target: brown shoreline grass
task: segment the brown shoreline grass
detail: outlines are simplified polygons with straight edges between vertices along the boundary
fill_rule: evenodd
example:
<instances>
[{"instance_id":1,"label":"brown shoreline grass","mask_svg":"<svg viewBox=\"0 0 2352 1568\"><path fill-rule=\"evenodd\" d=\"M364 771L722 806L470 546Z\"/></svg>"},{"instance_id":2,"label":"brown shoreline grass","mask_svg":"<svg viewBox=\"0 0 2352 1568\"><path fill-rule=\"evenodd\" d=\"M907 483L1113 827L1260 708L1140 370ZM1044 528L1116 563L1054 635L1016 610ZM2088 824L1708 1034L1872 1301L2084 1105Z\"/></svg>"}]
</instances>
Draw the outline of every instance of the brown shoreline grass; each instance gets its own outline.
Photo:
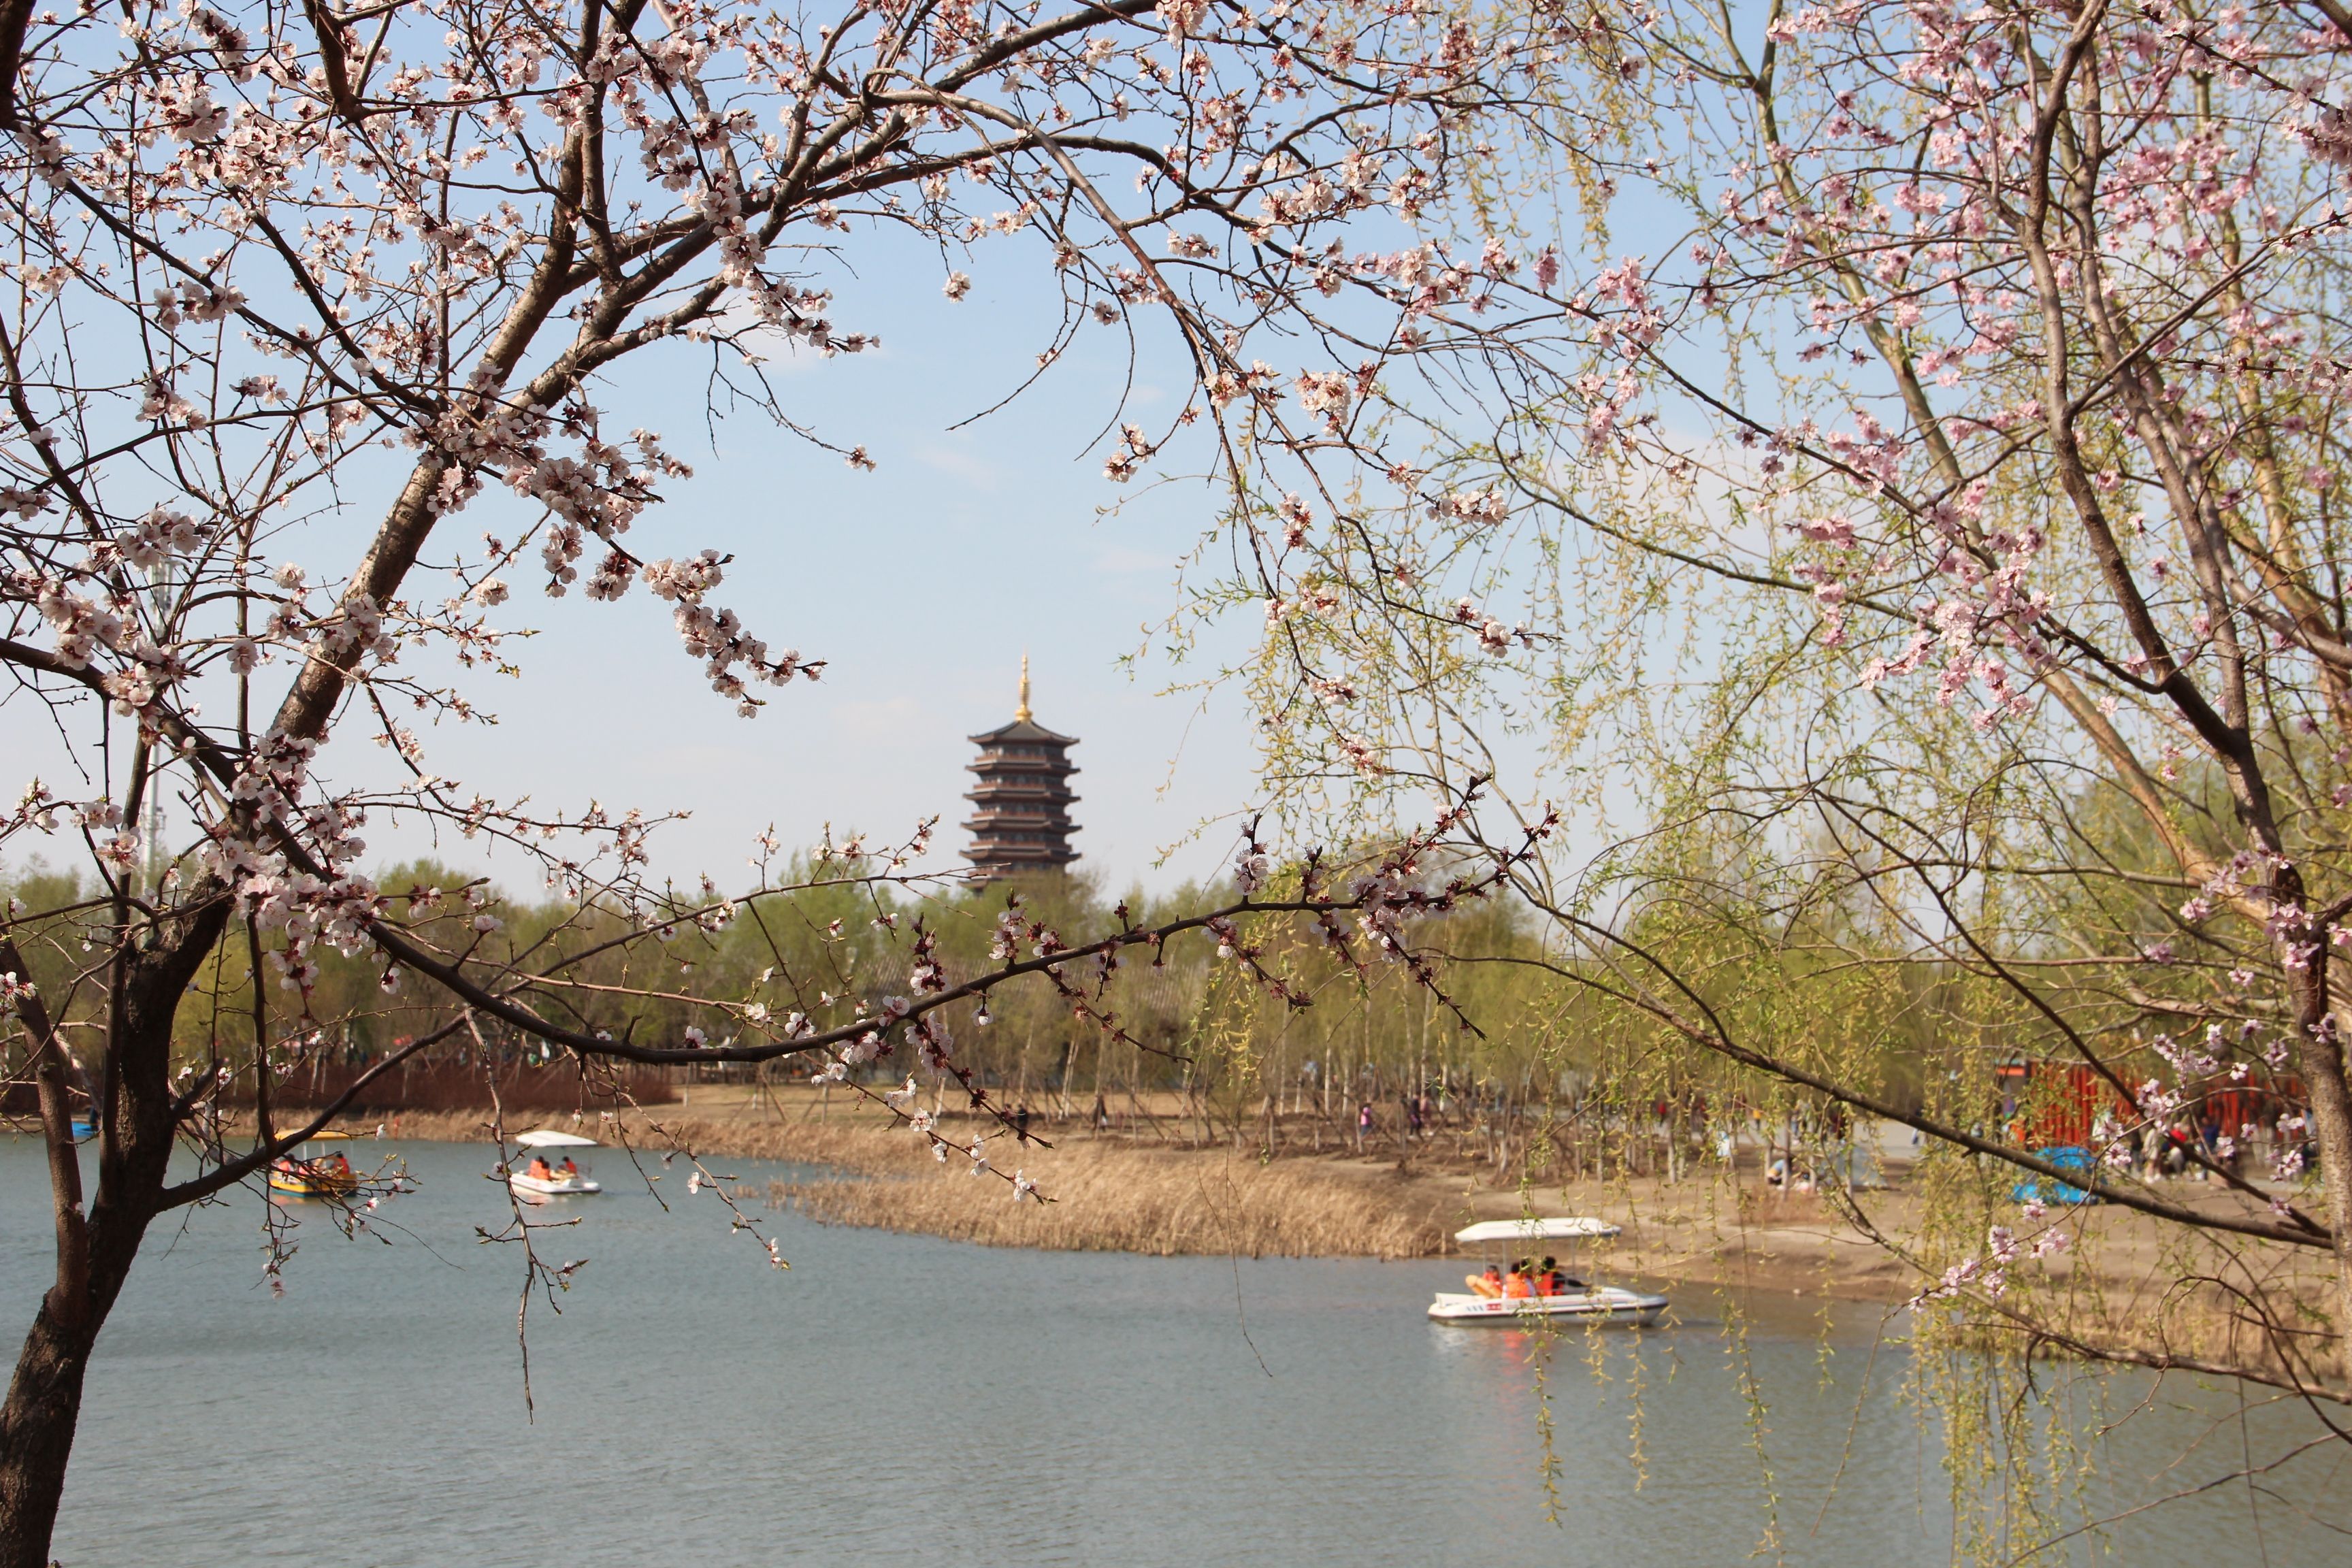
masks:
<instances>
[{"instance_id":1,"label":"brown shoreline grass","mask_svg":"<svg viewBox=\"0 0 2352 1568\"><path fill-rule=\"evenodd\" d=\"M1050 1202L1015 1202L1003 1181L971 1173L968 1162L951 1154L949 1163L895 1183L856 1179L770 1184L769 1201L824 1223L881 1227L1004 1247L1122 1251L1164 1256L1208 1253L1262 1257L1360 1256L1390 1260L1430 1256L1441 1250L1446 1237L1437 1215L1402 1192L1382 1194L1377 1184L1338 1176L1308 1162L1260 1163L1245 1157L1214 1158L1087 1142L1066 1150L1021 1154L1022 1168L1037 1180Z\"/></svg>"},{"instance_id":2,"label":"brown shoreline grass","mask_svg":"<svg viewBox=\"0 0 2352 1568\"><path fill-rule=\"evenodd\" d=\"M764 1196L821 1223L878 1227L995 1246L1135 1252L1152 1255L1347 1256L1393 1259L1431 1257L1445 1250L1463 1200L1425 1180L1402 1180L1387 1171L1307 1158L1268 1162L1221 1149L1161 1149L1083 1134L1024 1147L1001 1132L988 1142L992 1165L1034 1178L1046 1202L1014 1202L1009 1183L993 1174L971 1175L968 1160L952 1151L944 1164L902 1125L673 1115L657 1110L626 1113L618 1123L583 1120L579 1130L612 1143L620 1135L640 1151L684 1146L708 1163L740 1158L814 1165L842 1173L769 1183ZM488 1142L492 1126L488 1111L404 1114L385 1121L387 1136L428 1141ZM507 1119L509 1140L536 1121Z\"/></svg>"}]
</instances>

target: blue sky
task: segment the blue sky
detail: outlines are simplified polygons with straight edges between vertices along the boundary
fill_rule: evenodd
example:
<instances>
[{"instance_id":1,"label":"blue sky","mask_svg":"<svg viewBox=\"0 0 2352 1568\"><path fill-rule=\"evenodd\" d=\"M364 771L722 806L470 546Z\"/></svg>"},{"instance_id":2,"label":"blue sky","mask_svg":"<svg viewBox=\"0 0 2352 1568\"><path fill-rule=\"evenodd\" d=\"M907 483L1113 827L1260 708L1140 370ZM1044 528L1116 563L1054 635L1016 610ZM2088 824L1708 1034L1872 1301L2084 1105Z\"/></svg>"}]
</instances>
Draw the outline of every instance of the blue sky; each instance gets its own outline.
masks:
<instances>
[{"instance_id":1,"label":"blue sky","mask_svg":"<svg viewBox=\"0 0 2352 1568\"><path fill-rule=\"evenodd\" d=\"M665 829L660 865L684 870L740 868L751 837L772 819L787 844L813 841L828 822L896 838L929 814L961 819L971 734L1011 719L1022 654L1031 655L1039 721L1078 737L1080 849L1117 884L1139 876L1155 885L1213 870L1229 857L1224 835L1161 866L1161 854L1203 818L1247 804L1248 755L1240 704L1160 697L1170 668L1155 657L1132 676L1118 665L1176 605L1175 568L1214 516L1215 492L1190 482L1136 496L1107 480L1086 446L1110 416L1128 372L1125 332L1089 324L1074 351L1013 406L956 430L1027 374L1060 313L1032 260L1003 246L971 263L976 288L960 305L940 296L941 269L911 258L868 281L844 281L834 318L847 331L880 330L880 352L785 364L777 384L792 415L840 445L864 444L880 467L867 474L748 413L717 426L715 449L695 409L702 387L683 369L664 378L645 408L615 407L627 422L658 427L698 470L630 539L640 554L715 547L738 556L712 601L735 608L760 637L828 661L822 681L775 692L759 719L737 719L677 645L667 606L639 589L615 605L520 593L508 608L545 632L524 647L526 677L497 700L504 722L462 746L481 760L443 770L475 781L518 763L614 804L691 804L695 821ZM1165 420L1184 387L1181 365L1147 366L1136 396L1139 415ZM601 721L608 695L636 721ZM942 833L950 865L964 835Z\"/></svg>"},{"instance_id":2,"label":"blue sky","mask_svg":"<svg viewBox=\"0 0 2352 1568\"><path fill-rule=\"evenodd\" d=\"M928 816L942 819L930 867L960 871L971 735L1010 718L1022 654L1033 658L1036 717L1082 742L1076 752L1082 868L1156 889L1222 873L1255 798L1248 715L1238 693L1169 694L1165 688L1244 657L1263 628L1254 608L1209 631L1186 668L1171 666L1157 628L1178 605L1177 572L1216 517L1221 492L1198 479L1117 486L1103 477L1101 432L1123 413L1160 437L1183 403L1191 371L1149 311L1132 355L1126 327L1086 323L1062 359L1008 406L973 421L1031 376L1064 311L1045 245L1030 233L947 259L894 232L862 229L810 269L836 292L836 331L881 334L878 352L783 360L768 367L788 416L837 447L864 446L880 467L866 474L749 408L709 420L709 350L679 344L630 359L597 395L608 437L649 426L698 471L640 520L625 542L646 559L714 548L735 557L711 602L738 612L754 635L827 663L823 681L773 691L761 717L739 719L678 646L667 606L638 584L617 605L542 597L535 552L503 574L515 592L494 620L535 634L506 648L523 674L511 681L412 654L409 672L458 689L499 723L423 728L426 769L504 802L529 794L541 812L692 812L653 839L656 874L740 885L756 836L772 826L787 847L856 830L895 842ZM299 530L281 549L319 578L342 576L404 468L390 453L362 458L344 475L347 515ZM69 798L94 794L37 708L18 699L0 705L0 753ZM461 868L486 868L530 892L523 863L378 817L366 834L378 864L429 852ZM511 542L531 520L514 499L492 489L442 530L427 558L479 557L485 530ZM393 784L403 777L385 751L345 742L329 750L329 783ZM1521 736L1501 742L1511 777L1528 784L1541 745ZM1200 468L1198 431L1168 449L1170 468ZM950 265L972 274L970 297L950 302L940 288ZM1403 238L1377 215L1355 238L1366 244Z\"/></svg>"},{"instance_id":3,"label":"blue sky","mask_svg":"<svg viewBox=\"0 0 2352 1568\"><path fill-rule=\"evenodd\" d=\"M640 521L626 542L646 558L715 548L737 556L711 602L736 609L757 636L828 662L822 680L776 691L758 719L738 719L677 644L667 606L639 585L616 605L542 597L535 552L505 575L516 592L496 621L538 634L507 647L524 673L512 680L417 662L416 673L452 679L500 723L422 730L429 770L503 799L528 793L545 809L690 810L654 839L656 872L742 883L753 837L772 823L787 846L813 843L828 825L897 839L927 815L944 818L934 864L959 868L970 735L1011 718L1022 653L1032 656L1037 719L1077 737L1081 862L1121 887L1137 878L1156 888L1218 871L1231 857L1229 829L1163 859L1200 822L1250 804L1249 752L1241 703L1160 695L1172 670L1156 653L1132 675L1118 665L1176 605L1176 567L1214 518L1217 494L1200 483L1116 487L1085 449L1112 414L1129 373L1126 331L1092 323L1042 382L1007 409L958 430L1030 373L1061 311L1049 270L1025 244L1000 242L957 262L976 282L964 302L944 300L938 256L852 247L863 277L835 271L840 330L880 332L881 351L772 366L791 415L842 447L863 443L880 467L864 474L751 412L706 422L707 352L683 347L632 361L603 399L607 434L650 426L696 470ZM38 710L20 698L0 706L0 745L18 785L37 773L67 796L91 794ZM383 485L348 484L349 517L288 540L284 552L320 575L345 572ZM515 538L523 511L488 491L436 538L432 560L460 545L477 558L485 530ZM1129 407L1155 426L1181 408L1185 367L1166 358L1137 366ZM328 752L338 782L392 779L387 752L346 742ZM369 826L370 854L389 860L436 847L425 836L378 820ZM439 853L459 866L485 863L483 844L451 841ZM1225 651L1238 652L1255 627L1234 627Z\"/></svg>"}]
</instances>

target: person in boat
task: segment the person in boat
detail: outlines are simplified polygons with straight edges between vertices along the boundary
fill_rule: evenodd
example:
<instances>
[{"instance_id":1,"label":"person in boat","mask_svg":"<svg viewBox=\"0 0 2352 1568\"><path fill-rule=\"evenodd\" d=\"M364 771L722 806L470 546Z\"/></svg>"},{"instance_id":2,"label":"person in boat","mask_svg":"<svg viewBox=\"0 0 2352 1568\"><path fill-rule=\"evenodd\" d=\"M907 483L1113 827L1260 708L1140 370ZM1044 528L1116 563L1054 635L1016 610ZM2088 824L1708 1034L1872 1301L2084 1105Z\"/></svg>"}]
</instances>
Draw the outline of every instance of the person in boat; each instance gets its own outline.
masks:
<instances>
[{"instance_id":1,"label":"person in boat","mask_svg":"<svg viewBox=\"0 0 2352 1568\"><path fill-rule=\"evenodd\" d=\"M526 1173L535 1179L545 1181L553 1181L554 1174L542 1155L534 1154Z\"/></svg>"},{"instance_id":2,"label":"person in boat","mask_svg":"<svg viewBox=\"0 0 2352 1568\"><path fill-rule=\"evenodd\" d=\"M567 1154L563 1158L558 1172L566 1180L578 1178L579 1172L572 1157Z\"/></svg>"},{"instance_id":3,"label":"person in boat","mask_svg":"<svg viewBox=\"0 0 2352 1568\"><path fill-rule=\"evenodd\" d=\"M1482 1297L1492 1299L1500 1298L1504 1293L1502 1274L1496 1265L1489 1263L1482 1274L1475 1274L1465 1277L1465 1282L1473 1292Z\"/></svg>"},{"instance_id":4,"label":"person in boat","mask_svg":"<svg viewBox=\"0 0 2352 1568\"><path fill-rule=\"evenodd\" d=\"M352 1173L347 1159L339 1150L331 1152L321 1163L329 1174L340 1178L350 1178Z\"/></svg>"},{"instance_id":5,"label":"person in boat","mask_svg":"<svg viewBox=\"0 0 2352 1568\"><path fill-rule=\"evenodd\" d=\"M1503 1294L1506 1299L1528 1299L1538 1294L1528 1259L1515 1260L1511 1269L1503 1279Z\"/></svg>"}]
</instances>

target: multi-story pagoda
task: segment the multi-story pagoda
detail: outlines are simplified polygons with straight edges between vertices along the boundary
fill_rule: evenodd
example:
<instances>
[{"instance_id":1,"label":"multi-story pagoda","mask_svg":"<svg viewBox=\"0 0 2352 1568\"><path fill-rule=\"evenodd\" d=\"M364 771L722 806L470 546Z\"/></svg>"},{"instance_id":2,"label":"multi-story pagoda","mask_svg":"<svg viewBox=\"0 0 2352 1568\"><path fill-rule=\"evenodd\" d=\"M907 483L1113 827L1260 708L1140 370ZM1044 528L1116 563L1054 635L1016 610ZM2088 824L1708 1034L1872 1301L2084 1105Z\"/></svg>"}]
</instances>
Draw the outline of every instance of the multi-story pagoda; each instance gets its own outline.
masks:
<instances>
[{"instance_id":1,"label":"multi-story pagoda","mask_svg":"<svg viewBox=\"0 0 2352 1568\"><path fill-rule=\"evenodd\" d=\"M972 864L975 881L993 881L1022 873L1064 867L1080 857L1066 842L1076 829L1067 809L1077 799L1066 783L1077 770L1066 754L1077 740L1044 729L1032 719L1028 662L1024 654L1015 721L996 730L969 737L982 751L968 769L976 775L976 787L964 797L975 805L975 816L962 825L975 837L963 854Z\"/></svg>"}]
</instances>

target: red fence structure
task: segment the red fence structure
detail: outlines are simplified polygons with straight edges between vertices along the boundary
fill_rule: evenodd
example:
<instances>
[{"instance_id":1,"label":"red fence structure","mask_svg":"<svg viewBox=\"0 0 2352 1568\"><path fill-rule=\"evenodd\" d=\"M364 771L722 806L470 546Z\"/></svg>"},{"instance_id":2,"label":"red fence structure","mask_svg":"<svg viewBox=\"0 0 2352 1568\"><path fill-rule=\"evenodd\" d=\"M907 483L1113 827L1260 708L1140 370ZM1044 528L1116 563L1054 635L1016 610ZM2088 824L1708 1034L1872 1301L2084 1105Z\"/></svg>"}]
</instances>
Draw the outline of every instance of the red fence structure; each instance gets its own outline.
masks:
<instances>
[{"instance_id":1,"label":"red fence structure","mask_svg":"<svg viewBox=\"0 0 2352 1568\"><path fill-rule=\"evenodd\" d=\"M2116 1128L2127 1128L2137 1119L2112 1088L2087 1064L2045 1058L2021 1058L1999 1064L1995 1069L2000 1123L2007 1142L2028 1150L2089 1145L2102 1110ZM2266 1086L2244 1082L2219 1073L2200 1083L2182 1085L2187 1096L2179 1113L2197 1124L2210 1117L2223 1136L2242 1140L2247 1128L2268 1131L2282 1114L2291 1113L2304 1104L2302 1085L2297 1079L2281 1076Z\"/></svg>"},{"instance_id":2,"label":"red fence structure","mask_svg":"<svg viewBox=\"0 0 2352 1568\"><path fill-rule=\"evenodd\" d=\"M412 1060L392 1069L360 1091L349 1109L352 1113L468 1110L489 1108L493 1083L499 1104L510 1113L611 1110L623 1103L664 1104L677 1100L677 1089L660 1068L646 1067L585 1078L572 1062L539 1066L512 1061L491 1065L441 1060ZM286 1105L317 1107L332 1102L373 1065L315 1059L298 1067L277 1088L274 1098ZM251 1105L253 1089L248 1079L231 1091L235 1104Z\"/></svg>"},{"instance_id":3,"label":"red fence structure","mask_svg":"<svg viewBox=\"0 0 2352 1568\"><path fill-rule=\"evenodd\" d=\"M1998 1064L1995 1069L2001 1122L2007 1141L2022 1148L2088 1147L2103 1096L2112 1109L2116 1099L2095 1072L2085 1064L2042 1059L2020 1059Z\"/></svg>"}]
</instances>

